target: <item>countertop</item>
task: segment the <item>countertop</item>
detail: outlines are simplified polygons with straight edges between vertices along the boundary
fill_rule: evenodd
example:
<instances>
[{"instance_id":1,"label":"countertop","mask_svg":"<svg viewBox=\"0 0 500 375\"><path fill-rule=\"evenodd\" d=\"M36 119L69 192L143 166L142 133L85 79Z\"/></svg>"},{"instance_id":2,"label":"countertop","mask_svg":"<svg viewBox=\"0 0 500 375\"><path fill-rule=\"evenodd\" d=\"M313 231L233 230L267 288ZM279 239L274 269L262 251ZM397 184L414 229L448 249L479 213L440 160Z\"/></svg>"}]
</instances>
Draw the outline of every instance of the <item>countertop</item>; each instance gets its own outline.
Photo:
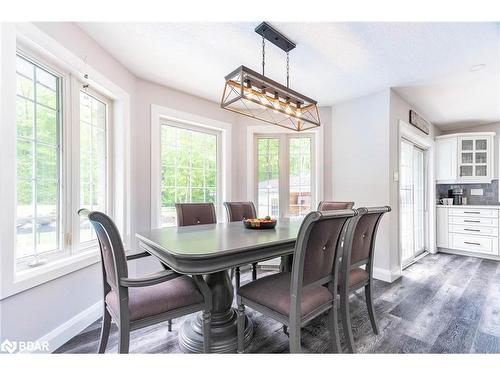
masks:
<instances>
[{"instance_id":1,"label":"countertop","mask_svg":"<svg viewBox=\"0 0 500 375\"><path fill-rule=\"evenodd\" d=\"M436 207L458 208L473 208L482 209L480 208L487 209L500 209L500 205L447 205L437 204Z\"/></svg>"}]
</instances>

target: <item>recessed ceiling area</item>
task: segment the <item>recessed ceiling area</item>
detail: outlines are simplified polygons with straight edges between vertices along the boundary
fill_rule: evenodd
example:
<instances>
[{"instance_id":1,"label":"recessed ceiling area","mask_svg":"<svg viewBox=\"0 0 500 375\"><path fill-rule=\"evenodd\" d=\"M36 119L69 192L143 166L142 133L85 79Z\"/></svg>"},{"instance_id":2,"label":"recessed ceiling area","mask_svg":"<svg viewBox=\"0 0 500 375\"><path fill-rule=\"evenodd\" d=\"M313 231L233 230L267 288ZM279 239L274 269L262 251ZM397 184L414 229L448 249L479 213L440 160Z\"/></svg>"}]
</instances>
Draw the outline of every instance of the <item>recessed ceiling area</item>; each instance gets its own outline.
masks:
<instances>
[{"instance_id":1,"label":"recessed ceiling area","mask_svg":"<svg viewBox=\"0 0 500 375\"><path fill-rule=\"evenodd\" d=\"M290 54L290 87L318 101L320 106L331 105L391 87L405 99L425 113L428 120L445 130L500 121L499 27L498 23L363 23L270 23L298 45ZM261 70L261 39L253 30L260 22L250 23L79 23L80 27L140 79L145 79L201 97L219 102L224 82L224 76L241 64L257 71ZM286 83L286 54L268 42L266 50L266 75L279 82Z\"/></svg>"}]
</instances>

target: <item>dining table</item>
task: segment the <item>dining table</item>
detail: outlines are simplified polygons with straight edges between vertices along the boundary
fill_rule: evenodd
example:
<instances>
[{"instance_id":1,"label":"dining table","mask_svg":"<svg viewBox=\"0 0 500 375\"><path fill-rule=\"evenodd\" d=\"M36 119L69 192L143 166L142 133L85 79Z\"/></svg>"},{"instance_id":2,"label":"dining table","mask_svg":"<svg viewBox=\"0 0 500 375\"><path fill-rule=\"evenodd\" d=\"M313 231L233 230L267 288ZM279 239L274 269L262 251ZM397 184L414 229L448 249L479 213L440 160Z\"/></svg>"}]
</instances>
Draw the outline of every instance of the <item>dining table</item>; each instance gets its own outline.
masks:
<instances>
[{"instance_id":1,"label":"dining table","mask_svg":"<svg viewBox=\"0 0 500 375\"><path fill-rule=\"evenodd\" d=\"M245 228L242 222L233 222L176 227L164 227L136 233L140 248L149 253L175 272L188 275L204 275L205 280L212 292L211 331L211 352L221 353L237 351L237 327L236 310L232 306L235 294L233 285L229 275L231 269L280 257L285 258L293 253L302 218L284 218L278 220L275 229L253 229ZM178 335L181 349L187 352L203 352L202 315L198 314L185 318ZM253 336L253 323L247 314L245 325L245 346L249 344Z\"/></svg>"}]
</instances>

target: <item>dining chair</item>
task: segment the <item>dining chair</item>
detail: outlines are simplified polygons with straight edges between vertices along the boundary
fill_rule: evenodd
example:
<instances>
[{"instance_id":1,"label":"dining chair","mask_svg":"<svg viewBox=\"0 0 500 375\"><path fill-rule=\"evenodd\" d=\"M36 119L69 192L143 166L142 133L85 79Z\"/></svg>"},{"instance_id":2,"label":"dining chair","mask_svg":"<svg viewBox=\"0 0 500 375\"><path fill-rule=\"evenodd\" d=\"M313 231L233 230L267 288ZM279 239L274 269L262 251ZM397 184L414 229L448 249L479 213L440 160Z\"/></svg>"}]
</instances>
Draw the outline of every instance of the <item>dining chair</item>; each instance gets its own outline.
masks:
<instances>
[{"instance_id":1,"label":"dining chair","mask_svg":"<svg viewBox=\"0 0 500 375\"><path fill-rule=\"evenodd\" d=\"M247 219L252 219L257 217L256 209L253 202L249 201L250 202L223 202L226 209L229 222L234 222L241 221ZM235 276L236 288L240 288L240 268L236 267L234 270ZM258 263L252 263L252 280L257 280L257 267Z\"/></svg>"},{"instance_id":2,"label":"dining chair","mask_svg":"<svg viewBox=\"0 0 500 375\"><path fill-rule=\"evenodd\" d=\"M177 215L177 225L180 226L200 225L205 224L213 224L217 222L215 208L213 203L177 203L175 204Z\"/></svg>"},{"instance_id":3,"label":"dining chair","mask_svg":"<svg viewBox=\"0 0 500 375\"><path fill-rule=\"evenodd\" d=\"M107 345L112 319L118 327L119 335L119 353L129 353L130 331L163 322L202 310L203 319L204 351L210 352L210 329L212 302L211 291L201 275L191 277L166 269L151 275L137 278L129 278L128 273L127 261L141 258L149 255L147 252L126 256L119 232L111 218L102 212L81 209L77 212L81 217L88 218L96 233L100 249L102 267L104 303L104 311L98 353L104 353Z\"/></svg>"},{"instance_id":4,"label":"dining chair","mask_svg":"<svg viewBox=\"0 0 500 375\"><path fill-rule=\"evenodd\" d=\"M326 201L321 201L318 205L318 211L326 211L335 210L348 209L352 209L354 205L354 202L350 201L351 202L346 202Z\"/></svg>"},{"instance_id":5,"label":"dining chair","mask_svg":"<svg viewBox=\"0 0 500 375\"><path fill-rule=\"evenodd\" d=\"M268 316L289 327L290 353L297 353L301 351L300 339L301 335L301 328L314 318L328 311L328 317L330 333L330 349L334 352L340 352L340 346L337 323L338 296L337 298L339 259L342 244L341 235L348 221L358 213L353 210L339 210L327 212L311 212L304 219L300 227L294 251L294 260L291 272L282 272L264 277L240 287L237 292L237 314L238 352L244 352L245 305L257 311Z\"/></svg>"},{"instance_id":6,"label":"dining chair","mask_svg":"<svg viewBox=\"0 0 500 375\"><path fill-rule=\"evenodd\" d=\"M373 303L372 287L373 283L373 264L376 236L380 222L384 214L392 210L388 205L384 207L362 208L357 209L358 215L350 221L346 232L342 257L339 287L340 289L340 305L342 322L344 335L346 339L346 345L349 352L354 353L355 349L350 318L349 301L350 295L359 289L364 287L366 303L369 317L374 332L377 336L379 332L378 324Z\"/></svg>"}]
</instances>

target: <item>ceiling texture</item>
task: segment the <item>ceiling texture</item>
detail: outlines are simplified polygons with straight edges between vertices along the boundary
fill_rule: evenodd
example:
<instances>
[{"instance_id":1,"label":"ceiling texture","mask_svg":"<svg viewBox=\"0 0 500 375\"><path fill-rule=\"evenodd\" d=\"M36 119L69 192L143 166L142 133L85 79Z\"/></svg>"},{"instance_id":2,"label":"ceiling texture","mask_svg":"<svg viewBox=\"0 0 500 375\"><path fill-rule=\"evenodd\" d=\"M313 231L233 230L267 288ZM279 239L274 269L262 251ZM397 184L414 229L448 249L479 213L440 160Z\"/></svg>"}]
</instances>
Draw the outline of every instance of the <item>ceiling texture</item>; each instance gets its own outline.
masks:
<instances>
[{"instance_id":1,"label":"ceiling texture","mask_svg":"<svg viewBox=\"0 0 500 375\"><path fill-rule=\"evenodd\" d=\"M290 52L290 87L318 101L320 106L328 106L391 87L405 99L424 112L428 120L445 130L500 121L500 51L499 24L494 23L292 23L270 22L274 26L297 44L297 48ZM138 77L214 101L220 101L226 75L241 64L261 72L261 39L253 30L260 22L250 23L78 23L80 27L134 74ZM282 84L286 82L286 57L284 52L268 42L266 46L266 75ZM481 70L471 71L472 67L481 64L486 64Z\"/></svg>"}]
</instances>

